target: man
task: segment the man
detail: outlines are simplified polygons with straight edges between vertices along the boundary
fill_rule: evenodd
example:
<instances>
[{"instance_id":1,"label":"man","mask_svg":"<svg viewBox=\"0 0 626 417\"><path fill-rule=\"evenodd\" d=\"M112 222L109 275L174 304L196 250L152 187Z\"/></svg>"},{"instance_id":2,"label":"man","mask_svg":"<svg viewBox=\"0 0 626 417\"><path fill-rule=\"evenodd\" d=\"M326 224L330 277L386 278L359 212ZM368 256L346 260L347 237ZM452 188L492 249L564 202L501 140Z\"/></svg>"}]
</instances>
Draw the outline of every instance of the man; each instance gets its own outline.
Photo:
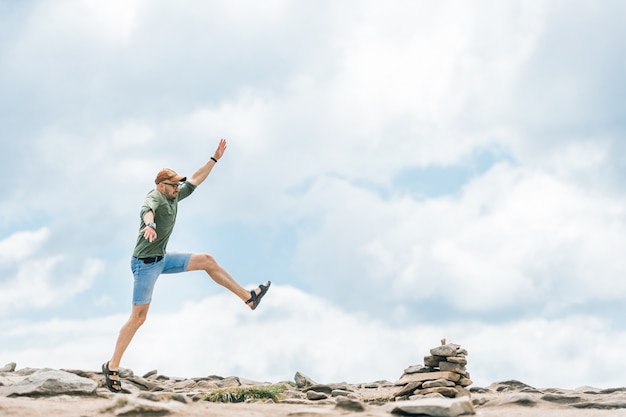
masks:
<instances>
[{"instance_id":1,"label":"man","mask_svg":"<svg viewBox=\"0 0 626 417\"><path fill-rule=\"evenodd\" d=\"M131 261L131 267L134 277L133 302L130 318L120 330L113 355L109 361L102 365L107 387L113 392L117 393L121 392L121 383L119 373L119 365L123 355L139 327L145 322L150 304L154 286L160 274L178 273L187 271L204 270L217 283L227 288L242 300L254 311L272 283L268 281L251 291L242 288L209 254L171 254L166 252L166 247L175 224L178 202L189 196L208 176L217 162L223 155L227 146L226 141L221 139L213 157L193 174L188 180L171 169L162 169L155 178L156 188L149 192L141 209L140 231Z\"/></svg>"}]
</instances>

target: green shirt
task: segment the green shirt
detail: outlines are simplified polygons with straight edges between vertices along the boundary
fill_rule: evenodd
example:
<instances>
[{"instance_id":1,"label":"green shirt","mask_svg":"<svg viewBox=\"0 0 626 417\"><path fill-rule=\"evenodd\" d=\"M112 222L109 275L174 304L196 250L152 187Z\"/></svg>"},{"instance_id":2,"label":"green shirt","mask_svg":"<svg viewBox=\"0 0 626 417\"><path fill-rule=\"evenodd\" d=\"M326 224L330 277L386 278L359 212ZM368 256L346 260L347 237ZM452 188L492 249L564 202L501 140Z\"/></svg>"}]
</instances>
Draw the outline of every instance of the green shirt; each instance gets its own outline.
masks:
<instances>
[{"instance_id":1,"label":"green shirt","mask_svg":"<svg viewBox=\"0 0 626 417\"><path fill-rule=\"evenodd\" d=\"M176 219L178 202L187 197L196 189L196 186L186 181L181 188L176 198L170 200L164 195L156 189L151 190L147 195L140 212L140 231L146 227L143 218L146 212L151 210L154 214L154 221L156 225L157 239L152 242L144 238L143 234L139 233L133 255L134 257L141 258L160 256L165 255L167 244L174 227Z\"/></svg>"}]
</instances>

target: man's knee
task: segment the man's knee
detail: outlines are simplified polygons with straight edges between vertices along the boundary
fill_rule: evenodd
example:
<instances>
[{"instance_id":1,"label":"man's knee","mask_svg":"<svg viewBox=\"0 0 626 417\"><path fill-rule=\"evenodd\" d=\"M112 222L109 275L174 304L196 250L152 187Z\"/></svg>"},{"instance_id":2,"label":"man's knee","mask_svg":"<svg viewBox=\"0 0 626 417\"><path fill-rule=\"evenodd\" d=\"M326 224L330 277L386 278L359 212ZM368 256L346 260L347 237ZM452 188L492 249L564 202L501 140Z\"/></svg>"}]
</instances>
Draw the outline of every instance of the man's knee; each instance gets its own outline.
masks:
<instances>
[{"instance_id":1,"label":"man's knee","mask_svg":"<svg viewBox=\"0 0 626 417\"><path fill-rule=\"evenodd\" d=\"M210 255L206 254L202 254L204 255L201 255L202 259L202 263L205 270L209 271L213 270L218 267L218 265L214 258Z\"/></svg>"},{"instance_id":2,"label":"man's knee","mask_svg":"<svg viewBox=\"0 0 626 417\"><path fill-rule=\"evenodd\" d=\"M148 305L136 305L132 312L131 319L135 327L139 327L144 324L147 318L148 309Z\"/></svg>"}]
</instances>

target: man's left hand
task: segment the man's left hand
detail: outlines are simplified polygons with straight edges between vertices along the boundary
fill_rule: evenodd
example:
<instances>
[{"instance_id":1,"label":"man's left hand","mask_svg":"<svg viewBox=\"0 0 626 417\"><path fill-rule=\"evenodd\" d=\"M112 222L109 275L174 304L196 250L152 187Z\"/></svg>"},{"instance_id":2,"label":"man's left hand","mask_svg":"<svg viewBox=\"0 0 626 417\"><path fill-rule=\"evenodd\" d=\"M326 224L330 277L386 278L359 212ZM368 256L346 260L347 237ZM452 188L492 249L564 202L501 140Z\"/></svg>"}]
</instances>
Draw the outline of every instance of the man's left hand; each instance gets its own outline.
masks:
<instances>
[{"instance_id":1,"label":"man's left hand","mask_svg":"<svg viewBox=\"0 0 626 417\"><path fill-rule=\"evenodd\" d=\"M218 160L222 157L226 149L227 145L226 140L222 138L220 141L216 151L215 152L213 157Z\"/></svg>"}]
</instances>

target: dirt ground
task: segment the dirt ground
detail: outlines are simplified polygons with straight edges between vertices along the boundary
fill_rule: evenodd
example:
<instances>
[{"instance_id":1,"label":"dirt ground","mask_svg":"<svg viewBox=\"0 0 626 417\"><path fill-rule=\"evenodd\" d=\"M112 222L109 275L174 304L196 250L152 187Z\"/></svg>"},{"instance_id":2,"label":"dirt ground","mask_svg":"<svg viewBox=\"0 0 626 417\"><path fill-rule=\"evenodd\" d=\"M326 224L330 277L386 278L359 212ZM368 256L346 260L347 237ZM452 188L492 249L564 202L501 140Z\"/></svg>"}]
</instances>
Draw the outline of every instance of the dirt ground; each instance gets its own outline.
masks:
<instances>
[{"instance_id":1,"label":"dirt ground","mask_svg":"<svg viewBox=\"0 0 626 417\"><path fill-rule=\"evenodd\" d=\"M31 417L68 416L66 417L164 415L179 417L291 417L350 416L371 417L392 416L383 405L374 405L366 404L366 410L358 412L340 409L331 404L242 403L228 404L207 402L203 401L184 404L180 402L155 403L134 398L128 399L112 396L78 397L65 396L32 398L26 397L0 398L0 416ZM626 409L577 409L570 406L543 403L534 405L505 404L492 406L476 406L476 415L486 417L620 417L626 416Z\"/></svg>"}]
</instances>

